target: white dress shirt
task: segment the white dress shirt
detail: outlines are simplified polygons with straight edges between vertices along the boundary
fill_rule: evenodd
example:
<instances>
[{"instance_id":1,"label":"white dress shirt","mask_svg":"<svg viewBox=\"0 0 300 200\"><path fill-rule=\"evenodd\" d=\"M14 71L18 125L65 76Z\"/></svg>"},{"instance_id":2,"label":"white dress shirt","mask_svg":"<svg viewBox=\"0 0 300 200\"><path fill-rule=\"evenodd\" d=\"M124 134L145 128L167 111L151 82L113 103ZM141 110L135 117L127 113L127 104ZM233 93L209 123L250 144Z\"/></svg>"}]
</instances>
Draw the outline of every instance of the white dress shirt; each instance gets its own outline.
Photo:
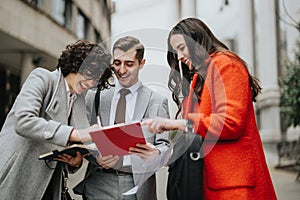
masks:
<instances>
[{"instance_id":1,"label":"white dress shirt","mask_svg":"<svg viewBox=\"0 0 300 200\"><path fill-rule=\"evenodd\" d=\"M128 88L125 88L130 90L130 92L127 96L126 94L126 104L125 119L125 123L129 123L132 122L135 106L137 97L137 93L138 89L142 86L142 82L140 81L137 82L137 83L132 86ZM115 88L114 94L112 99L110 117L110 124L108 125L114 125L116 110L117 104L120 97L120 95L119 91L125 87L122 87L117 80L115 84L116 85Z\"/></svg>"},{"instance_id":2,"label":"white dress shirt","mask_svg":"<svg viewBox=\"0 0 300 200\"><path fill-rule=\"evenodd\" d=\"M137 82L137 83L132 86L128 88L125 88L130 90L130 93L125 96L126 100L125 123L129 123L132 122L137 97L137 93L138 89L142 86L142 82L140 81ZM115 89L114 94L112 99L110 117L110 125L114 125L116 110L116 109L120 95L119 91L125 87L122 87L117 80L115 84ZM131 165L130 156L124 156L123 159L123 166L127 166Z\"/></svg>"}]
</instances>

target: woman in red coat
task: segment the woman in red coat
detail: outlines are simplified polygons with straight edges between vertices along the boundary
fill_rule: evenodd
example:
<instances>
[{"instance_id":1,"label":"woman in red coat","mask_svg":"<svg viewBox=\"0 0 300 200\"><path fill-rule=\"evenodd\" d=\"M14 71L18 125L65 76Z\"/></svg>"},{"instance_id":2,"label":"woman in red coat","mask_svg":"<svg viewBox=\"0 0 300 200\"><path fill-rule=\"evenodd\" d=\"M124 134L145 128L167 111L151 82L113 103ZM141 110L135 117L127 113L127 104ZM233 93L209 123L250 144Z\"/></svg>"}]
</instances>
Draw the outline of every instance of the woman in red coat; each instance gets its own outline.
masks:
<instances>
[{"instance_id":1,"label":"woman in red coat","mask_svg":"<svg viewBox=\"0 0 300 200\"><path fill-rule=\"evenodd\" d=\"M183 119L170 119L154 118L145 122L149 131L156 132L177 129L186 130L191 121L194 132L202 136L203 140L204 165L203 170L203 199L208 200L212 199L217 200L222 199L235 200L239 199L244 200L248 199L255 200L274 200L276 196L267 166L259 133L256 123L253 102L261 89L256 78L249 74L245 62L218 40L209 29L201 20L194 18L188 18L179 22L169 33L168 44L169 49L167 57L171 70L169 78L169 87L172 91L173 98L179 108L176 118L183 107ZM179 99L180 94L185 97L183 103Z\"/></svg>"}]
</instances>

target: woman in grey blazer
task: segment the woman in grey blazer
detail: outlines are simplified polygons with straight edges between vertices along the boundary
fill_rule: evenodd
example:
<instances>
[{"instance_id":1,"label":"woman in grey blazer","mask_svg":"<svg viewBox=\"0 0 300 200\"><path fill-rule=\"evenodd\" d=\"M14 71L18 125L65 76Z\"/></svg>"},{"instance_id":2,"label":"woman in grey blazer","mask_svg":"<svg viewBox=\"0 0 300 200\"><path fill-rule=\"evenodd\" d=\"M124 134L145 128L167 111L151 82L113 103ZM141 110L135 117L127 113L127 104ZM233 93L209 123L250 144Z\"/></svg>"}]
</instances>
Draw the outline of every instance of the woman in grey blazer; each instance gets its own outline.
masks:
<instances>
[{"instance_id":1,"label":"woman in grey blazer","mask_svg":"<svg viewBox=\"0 0 300 200\"><path fill-rule=\"evenodd\" d=\"M62 171L64 162L70 164L67 166L76 168L82 161L83 155L78 152L75 158L65 156L61 158L61 162L53 162L49 163L51 169L42 161L37 159L39 155L57 149L67 146L71 142L85 142L90 140L88 132L90 128L86 116L85 100L84 96L87 89L94 87L98 82L98 87L103 88L108 87L108 78L111 77L111 71L109 65L112 57L100 45L91 43L87 41L77 41L76 43L68 45L58 60L57 70L51 72L42 68L38 68L33 70L25 82L12 108L7 117L0 134L0 189L1 199L6 200L14 200L18 199L29 200L48 199L61 200L62 176Z\"/></svg>"}]
</instances>

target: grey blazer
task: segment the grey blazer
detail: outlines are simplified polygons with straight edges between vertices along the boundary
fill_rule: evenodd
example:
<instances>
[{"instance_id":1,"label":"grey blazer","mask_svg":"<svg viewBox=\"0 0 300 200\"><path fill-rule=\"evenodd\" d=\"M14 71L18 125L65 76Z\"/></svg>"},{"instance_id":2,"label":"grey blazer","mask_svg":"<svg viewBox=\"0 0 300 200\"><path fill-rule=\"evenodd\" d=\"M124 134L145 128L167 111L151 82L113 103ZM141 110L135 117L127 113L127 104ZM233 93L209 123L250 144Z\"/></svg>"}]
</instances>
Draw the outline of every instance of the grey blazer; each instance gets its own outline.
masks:
<instances>
[{"instance_id":1,"label":"grey blazer","mask_svg":"<svg viewBox=\"0 0 300 200\"><path fill-rule=\"evenodd\" d=\"M67 95L66 88L63 77L60 71L56 70L52 72L42 68L38 68L33 70L25 82L12 108L7 117L0 134L0 192L2 200L14 200L18 199L29 200L36 200L41 199L53 174L54 170L49 169L43 161L38 159L38 155L66 146L73 127L67 125L68 121L67 112ZM86 114L84 94L77 96L72 108L71 119L70 124L76 128L85 128L89 126L85 113ZM61 187L60 185L61 179L60 175L54 178L56 182L57 194L60 194ZM50 167L55 167L58 162L52 162ZM60 195L53 198L56 200L60 200Z\"/></svg>"},{"instance_id":2,"label":"grey blazer","mask_svg":"<svg viewBox=\"0 0 300 200\"><path fill-rule=\"evenodd\" d=\"M138 93L133 117L133 121L142 121L142 119L148 119L153 117L158 116L169 118L168 100L152 90L145 86L141 86L138 90ZM103 127L109 125L111 103L113 96L115 87L110 89L108 90L101 91L100 96L100 104L98 109L98 113ZM147 142L154 144L161 152L160 156L170 156L168 155L171 149L169 141L169 136L167 132L162 134L156 134L148 133L144 130L145 137L147 138ZM143 185L141 189L138 190L137 195L138 200L157 200L156 189L156 179L154 173ZM95 98L95 91L89 90L86 96L86 103L87 107L88 119L92 125L97 123L94 100ZM86 174L86 179L94 173L98 167L93 162L89 162ZM79 185L74 188L75 192L79 193L83 193L83 186L85 179Z\"/></svg>"}]
</instances>

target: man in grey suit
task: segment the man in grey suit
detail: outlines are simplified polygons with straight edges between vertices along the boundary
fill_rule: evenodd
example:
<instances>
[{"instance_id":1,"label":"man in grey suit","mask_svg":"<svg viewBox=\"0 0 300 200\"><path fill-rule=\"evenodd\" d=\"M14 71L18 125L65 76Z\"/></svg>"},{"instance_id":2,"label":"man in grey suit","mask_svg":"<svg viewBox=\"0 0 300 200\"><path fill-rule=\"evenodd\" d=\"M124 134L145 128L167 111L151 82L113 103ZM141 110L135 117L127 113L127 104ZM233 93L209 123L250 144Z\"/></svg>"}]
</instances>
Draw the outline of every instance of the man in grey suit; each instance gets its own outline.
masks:
<instances>
[{"instance_id":1,"label":"man in grey suit","mask_svg":"<svg viewBox=\"0 0 300 200\"><path fill-rule=\"evenodd\" d=\"M42 160L38 160L39 155L50 152L55 149L61 149L66 146L71 142L84 142L90 140L88 132L89 123L86 117L85 94L87 89L96 86L100 77L104 88L111 73L109 66L111 59L111 55L106 53L105 49L97 44L91 43L87 41L78 41L78 42L68 45L59 58L56 70L50 71L43 68L38 68L32 71L23 86L12 108L7 117L0 134L0 199L3 200L60 200L62 197L62 174L65 161L72 170L78 168L83 156L78 151L76 158L66 154L59 158L61 162L53 161L47 165ZM102 76L103 72L107 76Z\"/></svg>"},{"instance_id":2,"label":"man in grey suit","mask_svg":"<svg viewBox=\"0 0 300 200\"><path fill-rule=\"evenodd\" d=\"M144 134L148 144L139 144L135 147L130 147L130 153L136 156L130 156L119 157L115 155L101 156L97 158L97 164L90 162L87 171L85 180L73 190L79 194L80 187L83 196L89 200L106 200L110 199L135 200L157 200L155 174L157 162L166 162L169 156L171 149L168 137L168 132L161 134L153 134L147 133L144 129ZM135 121L140 121L157 116L169 117L168 103L167 99L143 85L138 77L140 69L144 66L145 62L144 55L144 47L136 37L127 36L115 41L113 48L113 62L112 67L118 80L113 88L101 92L100 97L99 110L95 111L95 92L88 92L86 98L87 104L88 118L92 124L97 122L96 117L98 113L103 126L112 125L119 122L120 113L117 107L123 88L127 89L127 93L125 97L126 102L125 115L125 123L129 123ZM145 162L148 167L144 177L145 181L136 180L134 168L141 168L141 166L136 166L135 158L137 157ZM136 186L138 183L140 187L136 194L128 195L123 195L124 192ZM161 166L167 163L161 163ZM139 174L141 178L144 175Z\"/></svg>"}]
</instances>

